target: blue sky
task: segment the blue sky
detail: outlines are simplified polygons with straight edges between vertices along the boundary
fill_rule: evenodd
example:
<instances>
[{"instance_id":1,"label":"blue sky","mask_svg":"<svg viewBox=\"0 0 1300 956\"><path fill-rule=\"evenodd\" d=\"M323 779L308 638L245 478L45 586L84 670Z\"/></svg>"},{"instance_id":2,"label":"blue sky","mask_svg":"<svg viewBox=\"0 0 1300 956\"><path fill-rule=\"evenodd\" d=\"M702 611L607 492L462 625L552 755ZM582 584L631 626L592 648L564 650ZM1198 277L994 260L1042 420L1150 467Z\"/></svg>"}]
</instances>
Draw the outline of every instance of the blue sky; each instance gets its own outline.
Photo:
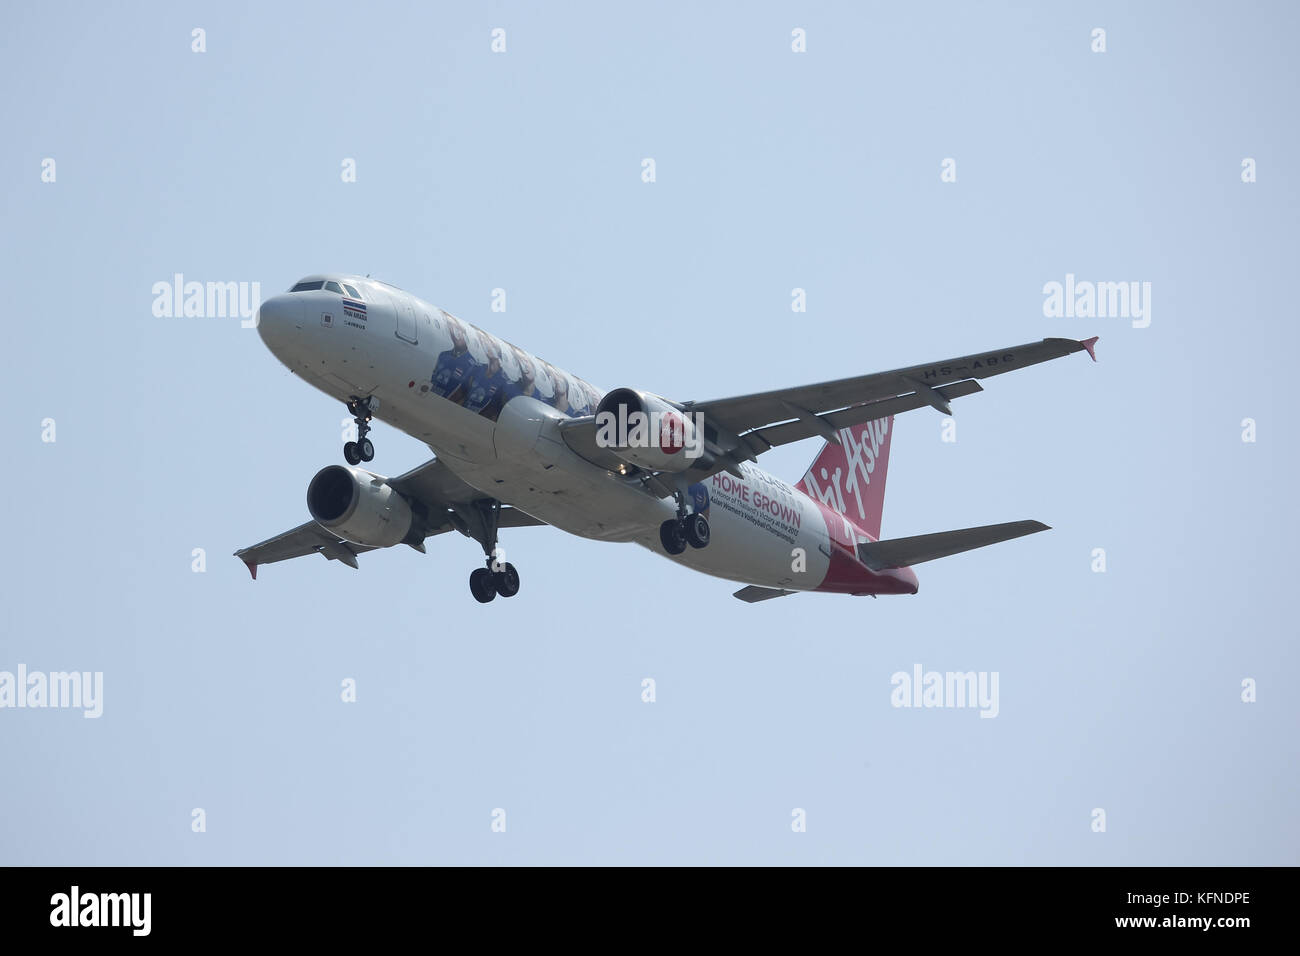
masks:
<instances>
[{"instance_id":1,"label":"blue sky","mask_svg":"<svg viewBox=\"0 0 1300 956\"><path fill-rule=\"evenodd\" d=\"M1288 4L817 4L514 4L41 5L10 10L4 36L1 260L9 299L6 600L0 669L103 671L105 713L0 709L0 862L29 864L292 863L1296 864L1300 845L1296 623L1292 609L1294 427L1282 381L1296 348L1297 12ZM254 584L231 552L304 520L307 480L339 456L341 408L290 375L236 318L156 318L151 286L172 278L260 283L266 297L325 270L373 273L594 382L697 400L853 375L1056 336L1101 336L1096 366L1079 356L998 379L956 405L957 442L941 441L942 415L923 409L896 420L883 525L886 538L1033 517L1054 531L920 567L916 597L871 600L807 594L747 607L725 582L692 574L646 551L520 528L503 541L524 579L519 597L479 607L465 585L480 551L460 535L364 556L360 573L314 558L266 568ZM890 676L914 666L1000 674L1000 713L892 708ZM1151 323L1043 316L1043 285L1065 279L1151 282ZM380 424L374 469L396 475L428 457L420 444ZM793 482L818 450L813 441L765 455L763 466ZM790 312L793 288L807 290L808 312ZM507 311L490 312L492 289L507 290ZM792 809L807 811L807 833L791 832ZM792 29L806 30L807 53L791 52ZM956 160L957 182L940 182L943 159Z\"/></svg>"}]
</instances>

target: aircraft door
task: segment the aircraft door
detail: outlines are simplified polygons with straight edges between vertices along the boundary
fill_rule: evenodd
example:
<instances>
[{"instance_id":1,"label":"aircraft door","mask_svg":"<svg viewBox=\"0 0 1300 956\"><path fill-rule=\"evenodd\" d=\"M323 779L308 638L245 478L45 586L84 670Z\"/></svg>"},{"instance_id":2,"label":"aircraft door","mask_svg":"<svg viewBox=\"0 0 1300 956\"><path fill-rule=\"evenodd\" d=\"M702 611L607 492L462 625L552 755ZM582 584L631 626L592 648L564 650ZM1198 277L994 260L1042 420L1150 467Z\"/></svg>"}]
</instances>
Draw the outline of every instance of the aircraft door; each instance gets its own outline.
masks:
<instances>
[{"instance_id":1,"label":"aircraft door","mask_svg":"<svg viewBox=\"0 0 1300 956\"><path fill-rule=\"evenodd\" d=\"M397 316L396 336L411 344L417 344L418 338L416 313L408 297L401 295L393 295L393 299Z\"/></svg>"}]
</instances>

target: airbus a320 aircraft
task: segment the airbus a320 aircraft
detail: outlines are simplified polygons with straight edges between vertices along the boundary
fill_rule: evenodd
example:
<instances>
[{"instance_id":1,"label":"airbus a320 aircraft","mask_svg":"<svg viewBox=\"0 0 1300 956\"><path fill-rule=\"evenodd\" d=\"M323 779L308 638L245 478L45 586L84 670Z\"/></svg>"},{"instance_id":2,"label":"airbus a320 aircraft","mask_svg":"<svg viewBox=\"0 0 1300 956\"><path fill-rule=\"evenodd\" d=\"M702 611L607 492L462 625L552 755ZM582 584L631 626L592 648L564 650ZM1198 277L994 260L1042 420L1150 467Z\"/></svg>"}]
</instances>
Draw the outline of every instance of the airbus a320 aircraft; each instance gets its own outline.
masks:
<instances>
[{"instance_id":1,"label":"airbus a320 aircraft","mask_svg":"<svg viewBox=\"0 0 1300 956\"><path fill-rule=\"evenodd\" d=\"M455 529L480 543L487 560L470 575L471 594L483 604L519 592L519 573L498 551L499 530L546 524L595 540L638 543L695 570L747 585L734 594L749 603L808 590L858 595L915 594L919 583L910 566L1044 530L1047 525L1028 520L901 538L879 540L893 415L928 406L950 415L950 401L982 390L979 380L1084 350L1095 360L1096 337L1081 341L1057 338L880 373L730 398L679 403L636 388L600 389L391 285L358 276L322 275L307 277L260 306L258 332L273 355L305 381L348 406L358 433L343 449L348 465L330 464L314 476L306 493L311 521L236 553L256 579L258 566L313 553L357 568L360 553L403 544L423 553L425 538ZM437 457L393 479L356 466L375 457L369 424L377 418L427 443ZM756 467L756 457L773 447L815 436L825 444L801 480L792 486Z\"/></svg>"}]
</instances>

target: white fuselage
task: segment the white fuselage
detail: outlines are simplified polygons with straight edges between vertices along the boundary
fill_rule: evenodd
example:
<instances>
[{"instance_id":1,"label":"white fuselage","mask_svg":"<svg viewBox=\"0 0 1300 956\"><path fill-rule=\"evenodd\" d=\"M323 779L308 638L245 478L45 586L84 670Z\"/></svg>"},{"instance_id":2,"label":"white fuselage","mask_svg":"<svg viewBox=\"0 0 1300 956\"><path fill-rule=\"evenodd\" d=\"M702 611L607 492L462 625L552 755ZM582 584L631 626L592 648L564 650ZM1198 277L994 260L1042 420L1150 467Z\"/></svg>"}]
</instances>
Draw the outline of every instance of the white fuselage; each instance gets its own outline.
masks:
<instances>
[{"instance_id":1,"label":"white fuselage","mask_svg":"<svg viewBox=\"0 0 1300 956\"><path fill-rule=\"evenodd\" d=\"M569 533L603 541L635 542L661 554L659 525L677 514L672 498L658 499L637 481L597 466L573 452L560 436L559 423L577 414L591 414L603 391L401 290L370 279L347 276L343 281L362 292L364 309L325 289L279 295L262 304L258 332L276 357L306 381L337 400L373 396L380 401L374 417L426 443L449 469L476 489ZM743 481L724 472L705 480L712 539L707 548L687 550L671 560L709 574L748 584L795 590L817 590L826 578L834 547L826 508L783 481L745 463ZM496 410L473 411L491 389L440 395L455 383L457 357L480 371L497 367L504 389Z\"/></svg>"}]
</instances>

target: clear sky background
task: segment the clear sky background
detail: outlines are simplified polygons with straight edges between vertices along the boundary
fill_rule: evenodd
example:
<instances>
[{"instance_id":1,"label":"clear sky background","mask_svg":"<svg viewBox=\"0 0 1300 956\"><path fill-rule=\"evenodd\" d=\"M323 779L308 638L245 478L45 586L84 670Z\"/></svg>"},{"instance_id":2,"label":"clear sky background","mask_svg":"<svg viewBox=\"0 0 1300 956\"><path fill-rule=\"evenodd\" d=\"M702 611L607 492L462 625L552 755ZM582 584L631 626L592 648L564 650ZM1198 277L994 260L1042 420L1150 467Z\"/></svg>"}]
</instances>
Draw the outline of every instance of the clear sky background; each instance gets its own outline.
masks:
<instances>
[{"instance_id":1,"label":"clear sky background","mask_svg":"<svg viewBox=\"0 0 1300 956\"><path fill-rule=\"evenodd\" d=\"M1298 15L1294 4L510 4L26 4L6 10L0 50L7 455L0 669L103 671L104 713L0 709L0 862L25 864L286 863L1295 864L1300 850L1294 397L1284 382L1297 351ZM957 442L941 442L941 414L923 409L896 420L883 530L886 538L1033 517L1054 531L919 567L919 595L875 600L811 594L744 606L729 586L638 549L520 528L502 540L524 580L519 597L480 607L466 586L481 551L459 534L361 557L361 572L314 557L263 568L257 583L230 553L303 521L308 479L340 456L342 408L289 374L237 318L155 318L151 288L159 280L259 281L265 297L328 269L379 276L594 382L697 400L859 374L1055 336L1101 336L1096 366L1080 355L998 379L956 405ZM999 672L1000 712L894 709L890 675L923 668ZM1042 287L1070 273L1087 280L1151 282L1151 321L1044 318ZM427 448L380 424L374 469L395 475L427 459ZM763 466L793 482L818 450L814 440L764 456ZM791 313L792 288L807 289L807 314ZM1258 182L1240 181L1244 157L1256 159ZM791 832L792 809L807 811L807 833ZM807 30L807 53L790 51L794 28ZM494 807L507 811L507 832L490 832ZM357 703L339 700L344 678L357 681ZM506 29L507 53L490 52L495 27ZM507 289L507 312L489 311L496 287ZM206 53L191 52L193 27L206 29ZM1106 53L1091 52L1093 28L1106 29Z\"/></svg>"}]
</instances>

